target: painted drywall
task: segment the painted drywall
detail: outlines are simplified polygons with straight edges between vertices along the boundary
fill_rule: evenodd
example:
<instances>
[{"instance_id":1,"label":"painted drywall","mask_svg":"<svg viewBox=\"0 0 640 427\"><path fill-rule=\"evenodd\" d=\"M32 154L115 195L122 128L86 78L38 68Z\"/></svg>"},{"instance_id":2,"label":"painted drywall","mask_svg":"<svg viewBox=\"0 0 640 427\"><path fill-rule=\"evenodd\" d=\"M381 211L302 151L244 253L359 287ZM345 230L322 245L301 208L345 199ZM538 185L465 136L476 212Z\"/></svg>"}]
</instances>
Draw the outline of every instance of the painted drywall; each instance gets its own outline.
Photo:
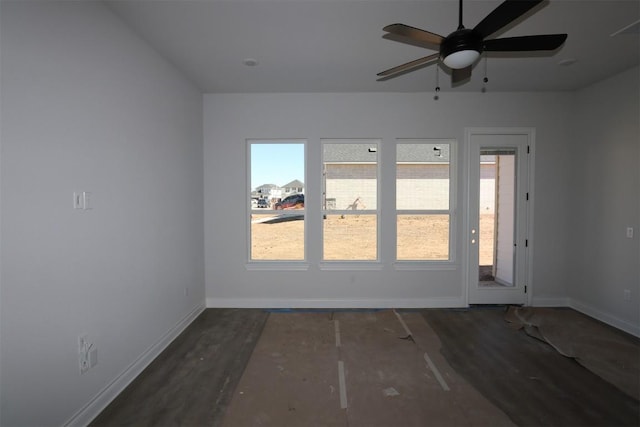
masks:
<instances>
[{"instance_id":1,"label":"painted drywall","mask_svg":"<svg viewBox=\"0 0 640 427\"><path fill-rule=\"evenodd\" d=\"M1 426L44 426L87 422L99 399L134 369L204 304L202 145L202 94L131 31L100 2L1 1L1 201L2 205L1 308ZM84 333L97 349L98 365L80 376L76 339ZM74 210L72 192L91 192L92 210Z\"/></svg>"},{"instance_id":2,"label":"painted drywall","mask_svg":"<svg viewBox=\"0 0 640 427\"><path fill-rule=\"evenodd\" d=\"M567 141L572 135L568 119L573 96L567 93L528 94L487 93L444 93L435 101L432 94L369 93L301 94L207 94L204 99L205 231L206 294L208 305L257 306L435 306L465 305L463 238L465 193L464 127L534 127L536 132L535 221L533 271L535 296L547 301L564 301L566 297L567 259L570 243L566 232L571 220L569 178L572 174L571 151ZM379 270L326 271L318 266L321 255L320 178L320 142L321 138L380 138L381 180L382 189L380 202L382 221L394 221L394 157L395 138L452 138L458 141L457 159L459 167L457 176L455 264L450 269L420 270L397 270L393 264L394 253L392 229L382 226ZM246 142L248 138L291 138L308 140L306 190L309 267L307 271L255 271L246 268L247 254L247 199Z\"/></svg>"},{"instance_id":3,"label":"painted drywall","mask_svg":"<svg viewBox=\"0 0 640 427\"><path fill-rule=\"evenodd\" d=\"M571 259L569 295L576 307L593 315L609 321L631 332L640 333L640 71L637 67L575 93L575 135L572 140L575 157L574 163L579 166L579 171L571 182L575 190L572 195L574 217L572 231L573 250ZM626 236L628 226L634 230L632 239ZM630 290L630 298L625 301L624 290Z\"/></svg>"}]
</instances>

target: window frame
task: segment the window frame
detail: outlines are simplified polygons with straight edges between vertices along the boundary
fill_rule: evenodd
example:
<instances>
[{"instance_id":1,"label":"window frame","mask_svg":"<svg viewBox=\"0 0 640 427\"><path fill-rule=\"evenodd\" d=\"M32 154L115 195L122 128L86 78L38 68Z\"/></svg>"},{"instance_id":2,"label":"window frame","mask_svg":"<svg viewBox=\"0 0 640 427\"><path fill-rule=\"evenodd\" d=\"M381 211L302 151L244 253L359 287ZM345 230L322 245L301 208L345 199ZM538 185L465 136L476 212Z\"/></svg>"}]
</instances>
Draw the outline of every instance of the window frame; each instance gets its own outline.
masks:
<instances>
[{"instance_id":1,"label":"window frame","mask_svg":"<svg viewBox=\"0 0 640 427\"><path fill-rule=\"evenodd\" d=\"M397 138L394 149L394 186L395 190L394 211L395 231L394 266L395 270L456 270L458 259L456 251L457 208L458 174L458 140L451 138ZM449 144L449 209L398 209L397 202L398 174L398 146L405 144L428 144L432 145ZM398 259L398 231L397 227L399 215L449 215L448 260L420 260Z\"/></svg>"},{"instance_id":2,"label":"window frame","mask_svg":"<svg viewBox=\"0 0 640 427\"><path fill-rule=\"evenodd\" d=\"M319 268L323 270L381 270L383 266L381 259L381 205L382 157L381 153L383 142L383 138L320 138L320 149L321 157L320 161L321 195L321 211L322 224L320 234L321 238ZM326 202L325 154L325 144L366 144L370 146L375 146L376 152L376 163L375 167L376 177L376 185L375 196L376 198L375 209L366 208L361 210L337 209L327 209ZM324 259L325 237L324 219L326 215L375 215L376 223L376 230L375 234L376 244L376 259L369 260L329 259Z\"/></svg>"},{"instance_id":3,"label":"window frame","mask_svg":"<svg viewBox=\"0 0 640 427\"><path fill-rule=\"evenodd\" d=\"M245 192L246 210L246 256L245 269L251 271L304 271L310 268L311 261L318 266L319 270L340 270L344 271L373 270L383 270L386 264L397 270L436 270L443 271L456 270L459 266L459 255L456 250L458 218L457 209L459 172L458 141L453 138L397 138L390 141L379 138L320 138L313 142L319 142L320 149L311 150L320 155L319 170L314 168L313 175L318 174L320 182L315 181L309 185L309 163L310 138L249 138L245 140L246 176ZM251 204L251 183L252 167L251 148L253 144L288 144L303 144L304 160L304 190L305 200L303 236L304 242L304 258L300 260L251 259L252 245L251 215L257 212ZM364 143L376 146L376 198L375 209L349 210L327 209L325 205L326 184L324 174L325 155L324 150L324 143ZM449 209L428 209L424 210L404 209L397 209L398 167L398 144L449 144ZM324 260L324 215L342 215L376 215L376 260ZM449 260L398 260L398 216L408 214L449 214ZM281 211L260 209L259 213L273 213ZM320 214L307 210L308 205L319 210ZM309 242L310 233L321 242ZM382 195L383 187L389 193L383 201ZM309 224L310 216L315 222L320 217L320 223ZM383 249L383 245L393 244L393 248ZM382 202L393 205L382 208ZM313 254L314 260L309 260L309 254ZM393 184L385 181L393 178ZM390 221L382 222L385 218ZM392 164L385 166L387 162Z\"/></svg>"},{"instance_id":4,"label":"window frame","mask_svg":"<svg viewBox=\"0 0 640 427\"><path fill-rule=\"evenodd\" d=\"M250 138L245 140L246 175L245 194L244 192L246 211L245 216L246 220L245 224L246 242L245 269L251 271L303 271L309 269L308 254L308 233L309 227L307 223L308 217L307 203L308 197L307 191L308 159L308 139L298 138ZM253 191L251 179L252 179L252 146L255 144L274 145L295 144L302 144L303 148L304 164L304 171L303 175L305 203L304 209L296 210L297 213L302 213L304 225L303 230L303 259L300 260L290 259L281 260L277 259L252 259L252 223L251 216L257 212L260 214L274 214L282 212L274 209L262 210L258 211L253 208L251 201L251 195Z\"/></svg>"}]
</instances>

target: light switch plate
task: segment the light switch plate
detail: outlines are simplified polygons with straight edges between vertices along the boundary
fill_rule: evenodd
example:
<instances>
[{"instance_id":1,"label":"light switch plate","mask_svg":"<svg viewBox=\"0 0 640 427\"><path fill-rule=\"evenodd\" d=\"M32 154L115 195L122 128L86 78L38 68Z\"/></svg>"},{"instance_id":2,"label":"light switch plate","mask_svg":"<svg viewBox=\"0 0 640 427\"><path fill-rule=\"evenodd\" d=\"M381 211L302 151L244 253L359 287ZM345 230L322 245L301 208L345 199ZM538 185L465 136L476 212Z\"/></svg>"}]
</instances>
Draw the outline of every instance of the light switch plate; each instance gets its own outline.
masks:
<instances>
[{"instance_id":1,"label":"light switch plate","mask_svg":"<svg viewBox=\"0 0 640 427\"><path fill-rule=\"evenodd\" d=\"M88 210L92 209L91 195L93 195L89 192L83 192L82 195L82 205L83 205L82 209Z\"/></svg>"},{"instance_id":2,"label":"light switch plate","mask_svg":"<svg viewBox=\"0 0 640 427\"><path fill-rule=\"evenodd\" d=\"M73 195L73 205L74 209L84 209L83 205L84 199L82 196L82 194L78 192L74 192Z\"/></svg>"}]
</instances>

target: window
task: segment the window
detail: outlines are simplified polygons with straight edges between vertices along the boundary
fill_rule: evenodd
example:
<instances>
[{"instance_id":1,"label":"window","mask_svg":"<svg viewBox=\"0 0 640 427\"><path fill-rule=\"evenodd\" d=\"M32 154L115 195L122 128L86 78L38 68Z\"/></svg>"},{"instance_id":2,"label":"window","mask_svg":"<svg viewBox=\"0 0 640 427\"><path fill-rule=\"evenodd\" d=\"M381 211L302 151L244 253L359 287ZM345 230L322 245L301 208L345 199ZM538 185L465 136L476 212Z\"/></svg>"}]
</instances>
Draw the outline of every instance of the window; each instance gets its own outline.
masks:
<instances>
[{"instance_id":1,"label":"window","mask_svg":"<svg viewBox=\"0 0 640 427\"><path fill-rule=\"evenodd\" d=\"M305 141L273 141L249 140L248 145L249 156L250 186L247 203L249 203L250 243L249 260L254 261L301 261L305 259L305 214L304 191L305 167Z\"/></svg>"},{"instance_id":2,"label":"window","mask_svg":"<svg viewBox=\"0 0 640 427\"><path fill-rule=\"evenodd\" d=\"M451 264L455 259L453 248L455 185L454 173L455 141L443 139L396 139L395 154L396 214L382 224L380 213L380 160L381 139L322 139L320 148L322 173L320 182L314 181L321 190L318 206L322 215L312 215L322 223L311 224L311 234L319 233L321 241L311 249L312 254L318 253L328 269L356 268L379 269L381 234L387 226L392 235L382 234L392 240L395 220L395 258L399 269L447 268L443 263ZM247 144L248 160L248 251L249 267L258 269L307 268L307 242L305 181L306 177L306 140L249 140ZM393 179L393 166L387 169Z\"/></svg>"},{"instance_id":3,"label":"window","mask_svg":"<svg viewBox=\"0 0 640 427\"><path fill-rule=\"evenodd\" d=\"M378 150L379 140L322 140L323 170L323 261L374 261L378 259Z\"/></svg>"},{"instance_id":4,"label":"window","mask_svg":"<svg viewBox=\"0 0 640 427\"><path fill-rule=\"evenodd\" d=\"M450 198L451 181L450 176L451 141L431 140L400 140L396 147L396 201L397 243L396 258L400 261L450 261L450 231L451 227Z\"/></svg>"}]
</instances>

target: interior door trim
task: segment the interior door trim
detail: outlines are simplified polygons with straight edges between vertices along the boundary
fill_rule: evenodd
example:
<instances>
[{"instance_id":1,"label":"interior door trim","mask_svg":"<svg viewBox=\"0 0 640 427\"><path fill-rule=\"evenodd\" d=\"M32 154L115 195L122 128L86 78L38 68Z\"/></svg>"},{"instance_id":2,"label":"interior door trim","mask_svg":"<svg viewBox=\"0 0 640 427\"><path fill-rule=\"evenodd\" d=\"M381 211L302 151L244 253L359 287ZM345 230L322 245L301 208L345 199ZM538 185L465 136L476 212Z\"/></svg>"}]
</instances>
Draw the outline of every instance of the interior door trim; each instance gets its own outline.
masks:
<instances>
[{"instance_id":1,"label":"interior door trim","mask_svg":"<svg viewBox=\"0 0 640 427\"><path fill-rule=\"evenodd\" d=\"M465 204L463 211L464 236L463 240L462 263L464 267L462 276L464 284L463 289L465 304L469 306L469 295L470 245L471 235L469 231L472 227L470 214L469 203L470 182L469 175L471 144L471 140L474 135L527 135L529 148L528 155L528 200L526 208L527 226L526 230L528 243L525 256L526 282L526 290L524 304L528 306L532 304L534 291L533 272L534 235L535 169L535 148L536 130L532 127L465 127L464 148L465 157L464 166L463 188Z\"/></svg>"}]
</instances>

